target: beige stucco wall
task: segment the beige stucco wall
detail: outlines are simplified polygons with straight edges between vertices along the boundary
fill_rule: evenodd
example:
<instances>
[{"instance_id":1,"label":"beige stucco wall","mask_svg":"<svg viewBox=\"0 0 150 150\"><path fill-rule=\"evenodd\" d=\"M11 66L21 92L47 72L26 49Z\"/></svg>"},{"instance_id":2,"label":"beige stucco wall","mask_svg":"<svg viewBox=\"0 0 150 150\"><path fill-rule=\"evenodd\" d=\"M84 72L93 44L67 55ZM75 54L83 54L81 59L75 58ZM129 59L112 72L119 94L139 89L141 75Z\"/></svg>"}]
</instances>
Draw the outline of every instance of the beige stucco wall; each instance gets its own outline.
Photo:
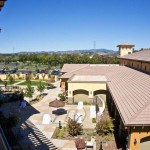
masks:
<instances>
[{"instance_id":1,"label":"beige stucco wall","mask_svg":"<svg viewBox=\"0 0 150 150\"><path fill-rule=\"evenodd\" d=\"M27 75L23 74L19 74L19 78L18 78L17 74L10 74L13 78L17 79L25 79L25 76ZM7 79L7 75L5 74L0 74L0 79L2 80L6 80Z\"/></svg>"},{"instance_id":2,"label":"beige stucco wall","mask_svg":"<svg viewBox=\"0 0 150 150\"><path fill-rule=\"evenodd\" d=\"M126 66L124 65L128 66L138 69L140 69L147 72L150 72L150 63L147 62L137 61L132 60L120 59L120 65L122 66ZM146 71L145 69L146 66Z\"/></svg>"},{"instance_id":3,"label":"beige stucco wall","mask_svg":"<svg viewBox=\"0 0 150 150\"><path fill-rule=\"evenodd\" d=\"M128 53L132 53L131 54L133 53L133 48L120 47L119 49L120 55L121 56L128 55Z\"/></svg>"},{"instance_id":4,"label":"beige stucco wall","mask_svg":"<svg viewBox=\"0 0 150 150\"><path fill-rule=\"evenodd\" d=\"M134 127L136 128L132 127L131 129L131 133L129 139L129 150L140 150L140 140L145 137L150 136L150 127L149 126L147 127ZM134 141L136 139L137 143L135 146Z\"/></svg>"},{"instance_id":5,"label":"beige stucco wall","mask_svg":"<svg viewBox=\"0 0 150 150\"><path fill-rule=\"evenodd\" d=\"M144 70L145 72L145 65L146 67L146 71L148 72L150 72L150 63L143 62L142 65L142 70Z\"/></svg>"},{"instance_id":6,"label":"beige stucco wall","mask_svg":"<svg viewBox=\"0 0 150 150\"><path fill-rule=\"evenodd\" d=\"M21 74L20 72L19 77L20 78L18 78L17 74L10 74L11 76L17 80L17 79L25 79L26 78L26 74ZM31 74L32 79L36 79L37 76L39 76L39 80L43 80L42 74L36 74L34 77L33 74ZM0 79L2 80L6 80L7 76L6 74L0 74ZM44 80L46 80L50 79L48 75L49 74L45 74ZM57 82L58 78L58 77L53 76L55 77L53 78L56 79Z\"/></svg>"},{"instance_id":7,"label":"beige stucco wall","mask_svg":"<svg viewBox=\"0 0 150 150\"><path fill-rule=\"evenodd\" d=\"M68 97L73 97L73 91L78 90L85 90L89 92L89 96L87 97L92 98L93 98L93 95L94 91L99 90L106 90L106 83L68 83Z\"/></svg>"}]
</instances>

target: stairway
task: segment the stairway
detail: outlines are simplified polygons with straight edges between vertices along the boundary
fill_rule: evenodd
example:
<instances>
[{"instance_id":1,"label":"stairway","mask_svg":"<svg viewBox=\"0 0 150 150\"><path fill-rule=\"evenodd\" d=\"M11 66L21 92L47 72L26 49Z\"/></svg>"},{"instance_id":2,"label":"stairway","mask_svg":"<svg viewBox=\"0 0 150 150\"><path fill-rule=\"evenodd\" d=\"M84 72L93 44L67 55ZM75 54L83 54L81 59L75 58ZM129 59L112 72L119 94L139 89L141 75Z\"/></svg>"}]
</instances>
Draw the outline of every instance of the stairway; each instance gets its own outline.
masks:
<instances>
[{"instance_id":1,"label":"stairway","mask_svg":"<svg viewBox=\"0 0 150 150\"><path fill-rule=\"evenodd\" d=\"M45 136L33 123L28 120L24 123L24 126L26 126L26 129L29 130L28 133L27 137L24 138L29 138L25 141L29 141L29 143L27 149L34 150L58 150L56 146L47 138Z\"/></svg>"}]
</instances>

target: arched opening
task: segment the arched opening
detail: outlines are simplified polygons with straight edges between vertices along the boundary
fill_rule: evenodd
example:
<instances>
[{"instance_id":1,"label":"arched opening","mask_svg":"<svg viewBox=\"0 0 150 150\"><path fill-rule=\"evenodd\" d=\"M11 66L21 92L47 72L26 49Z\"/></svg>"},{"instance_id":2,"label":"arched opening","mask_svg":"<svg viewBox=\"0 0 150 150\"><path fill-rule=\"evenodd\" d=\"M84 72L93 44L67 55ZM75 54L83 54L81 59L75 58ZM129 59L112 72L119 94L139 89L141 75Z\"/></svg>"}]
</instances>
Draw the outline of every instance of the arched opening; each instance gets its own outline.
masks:
<instances>
[{"instance_id":1,"label":"arched opening","mask_svg":"<svg viewBox=\"0 0 150 150\"><path fill-rule=\"evenodd\" d=\"M94 99L94 103L100 103L102 102L96 100L96 96L100 96L106 103L107 95L107 91L105 90L96 90L96 92L95 90L93 94L95 98ZM100 104L100 105L101 105L102 104Z\"/></svg>"},{"instance_id":2,"label":"arched opening","mask_svg":"<svg viewBox=\"0 0 150 150\"><path fill-rule=\"evenodd\" d=\"M80 89L78 90L73 91L74 103L81 101L85 102L89 102L88 101L89 92L85 90Z\"/></svg>"},{"instance_id":3,"label":"arched opening","mask_svg":"<svg viewBox=\"0 0 150 150\"><path fill-rule=\"evenodd\" d=\"M149 150L150 148L150 136L149 136L142 138L140 141L140 150Z\"/></svg>"}]
</instances>

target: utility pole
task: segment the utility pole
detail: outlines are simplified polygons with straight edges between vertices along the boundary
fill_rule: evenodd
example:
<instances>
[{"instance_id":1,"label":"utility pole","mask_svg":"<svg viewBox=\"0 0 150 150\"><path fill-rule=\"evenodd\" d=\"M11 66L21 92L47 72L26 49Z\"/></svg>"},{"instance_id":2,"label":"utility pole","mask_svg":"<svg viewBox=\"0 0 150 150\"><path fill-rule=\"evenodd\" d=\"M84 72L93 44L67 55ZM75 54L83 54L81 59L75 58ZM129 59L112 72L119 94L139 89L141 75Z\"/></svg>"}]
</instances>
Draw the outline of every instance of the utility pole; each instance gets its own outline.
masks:
<instances>
[{"instance_id":1,"label":"utility pole","mask_svg":"<svg viewBox=\"0 0 150 150\"><path fill-rule=\"evenodd\" d=\"M96 47L96 41L93 41L93 48L95 51Z\"/></svg>"}]
</instances>

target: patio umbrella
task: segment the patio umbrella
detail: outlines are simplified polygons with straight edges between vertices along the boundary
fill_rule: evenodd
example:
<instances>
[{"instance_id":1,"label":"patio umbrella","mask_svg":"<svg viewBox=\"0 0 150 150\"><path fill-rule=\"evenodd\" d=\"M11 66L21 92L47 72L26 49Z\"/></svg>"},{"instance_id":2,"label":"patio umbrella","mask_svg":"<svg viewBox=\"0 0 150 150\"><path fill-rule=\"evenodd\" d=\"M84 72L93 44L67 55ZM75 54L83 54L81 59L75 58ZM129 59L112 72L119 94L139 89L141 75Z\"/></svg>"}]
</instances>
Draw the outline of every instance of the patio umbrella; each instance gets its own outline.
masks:
<instances>
[{"instance_id":1,"label":"patio umbrella","mask_svg":"<svg viewBox=\"0 0 150 150\"><path fill-rule=\"evenodd\" d=\"M64 107L65 106L65 102L59 100L55 100L49 103L50 108L51 107L57 107L55 108Z\"/></svg>"}]
</instances>

